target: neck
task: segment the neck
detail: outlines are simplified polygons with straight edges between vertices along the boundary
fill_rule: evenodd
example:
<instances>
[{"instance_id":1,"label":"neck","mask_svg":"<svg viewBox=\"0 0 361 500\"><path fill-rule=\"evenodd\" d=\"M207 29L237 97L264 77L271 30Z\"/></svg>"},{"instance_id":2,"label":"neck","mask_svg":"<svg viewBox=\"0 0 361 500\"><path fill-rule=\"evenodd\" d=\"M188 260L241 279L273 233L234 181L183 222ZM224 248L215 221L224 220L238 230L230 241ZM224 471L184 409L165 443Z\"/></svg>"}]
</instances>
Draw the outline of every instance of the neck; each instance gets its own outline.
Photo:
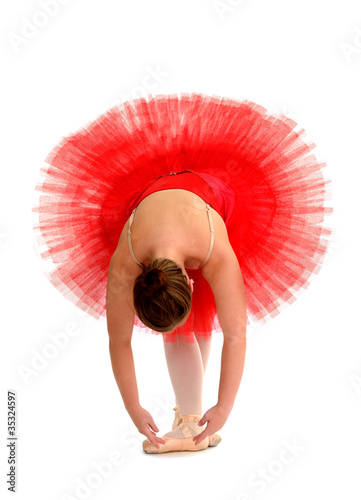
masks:
<instances>
[{"instance_id":1,"label":"neck","mask_svg":"<svg viewBox=\"0 0 361 500\"><path fill-rule=\"evenodd\" d=\"M166 258L174 261L182 270L185 275L186 273L184 263L185 260L183 255L180 255L179 252L175 251L174 248L161 248L163 249L156 250L151 257L151 261L152 261L158 258Z\"/></svg>"}]
</instances>

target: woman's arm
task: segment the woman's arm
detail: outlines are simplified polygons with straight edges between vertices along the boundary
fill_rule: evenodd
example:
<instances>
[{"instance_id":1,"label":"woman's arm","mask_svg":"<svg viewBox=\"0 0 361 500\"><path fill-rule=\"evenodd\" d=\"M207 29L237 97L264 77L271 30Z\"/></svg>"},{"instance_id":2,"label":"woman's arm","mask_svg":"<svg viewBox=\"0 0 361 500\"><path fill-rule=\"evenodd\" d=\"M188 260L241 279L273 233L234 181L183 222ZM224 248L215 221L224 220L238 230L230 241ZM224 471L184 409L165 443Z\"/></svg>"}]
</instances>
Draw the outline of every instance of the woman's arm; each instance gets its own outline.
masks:
<instances>
[{"instance_id":1,"label":"woman's arm","mask_svg":"<svg viewBox=\"0 0 361 500\"><path fill-rule=\"evenodd\" d=\"M193 438L194 444L198 444L206 437L211 435L223 427L233 407L242 377L245 359L246 345L246 300L244 283L238 261L231 246L226 244L220 246L203 269L202 274L211 286L215 301L220 324L223 330L224 340L222 351L220 383L217 404L208 410L197 424L201 426L207 423L207 427L199 434Z\"/></svg>"},{"instance_id":2,"label":"woman's arm","mask_svg":"<svg viewBox=\"0 0 361 500\"><path fill-rule=\"evenodd\" d=\"M139 396L136 378L133 355L131 344L127 342L112 343L111 339L109 339L109 349L114 376L123 400L125 407L130 415L140 407Z\"/></svg>"},{"instance_id":3,"label":"woman's arm","mask_svg":"<svg viewBox=\"0 0 361 500\"><path fill-rule=\"evenodd\" d=\"M217 251L212 264L206 271L206 265L202 273L209 283L214 296L219 320L224 336L224 341L222 351L220 382L217 405L228 415L233 407L243 374L246 348L246 328L247 322L245 289L241 270L236 256L230 245L226 245Z\"/></svg>"},{"instance_id":4,"label":"woman's arm","mask_svg":"<svg viewBox=\"0 0 361 500\"><path fill-rule=\"evenodd\" d=\"M106 308L107 326L109 338L109 349L114 376L122 397L125 406L128 412L131 412L139 407L139 397L134 364L133 354L131 344L135 313L132 307L132 294L134 281L134 277L127 271L121 261L117 252L115 252L111 259L109 266L106 296Z\"/></svg>"},{"instance_id":5,"label":"woman's arm","mask_svg":"<svg viewBox=\"0 0 361 500\"><path fill-rule=\"evenodd\" d=\"M243 374L245 360L246 346L246 338L244 337L236 341L224 340L221 359L221 371L217 406L218 405L228 416L233 407Z\"/></svg>"},{"instance_id":6,"label":"woman's arm","mask_svg":"<svg viewBox=\"0 0 361 500\"><path fill-rule=\"evenodd\" d=\"M107 325L109 337L109 349L113 372L126 409L139 432L143 434L152 442L155 447L159 449L159 443L165 443L163 439L155 435L159 430L149 412L140 405L131 341L135 315L133 301L133 291L134 281L139 272L139 268L132 270L124 264L121 251L116 251L113 255L109 266L106 299L106 305Z\"/></svg>"}]
</instances>

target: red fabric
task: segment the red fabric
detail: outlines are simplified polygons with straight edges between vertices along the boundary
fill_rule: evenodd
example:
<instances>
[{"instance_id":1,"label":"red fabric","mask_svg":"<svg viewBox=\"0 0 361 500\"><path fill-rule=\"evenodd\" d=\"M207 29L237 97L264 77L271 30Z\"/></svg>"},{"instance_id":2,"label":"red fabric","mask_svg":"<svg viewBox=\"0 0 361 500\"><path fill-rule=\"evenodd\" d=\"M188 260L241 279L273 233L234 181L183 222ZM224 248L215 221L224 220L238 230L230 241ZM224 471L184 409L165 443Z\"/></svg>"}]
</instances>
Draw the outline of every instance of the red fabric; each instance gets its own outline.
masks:
<instances>
[{"instance_id":1,"label":"red fabric","mask_svg":"<svg viewBox=\"0 0 361 500\"><path fill-rule=\"evenodd\" d=\"M328 248L331 230L322 223L333 210L324 203L330 198L330 181L323 178L322 169L326 164L318 162L311 152L315 145L303 140L304 130L296 130L297 123L284 116L274 116L255 103L195 94L183 94L137 99L112 108L82 129L64 138L47 157L49 167L41 170L44 180L35 187L42 192L38 204L32 210L39 213L39 223L34 228L38 243L38 251L45 263L52 261L56 267L47 273L50 280L64 296L95 317L105 316L105 298L109 261L117 245L118 239L136 201L160 176L187 170L202 177L214 192L214 201L225 222L230 242L238 259L246 288L248 322L258 323L273 317L297 298L299 292L307 287L312 276L318 273ZM213 332L221 332L212 292L198 269L188 273L195 283L191 314L187 322L166 337L166 341L184 340L190 342L194 340L193 331L208 339ZM165 182L183 182L181 174L167 177ZM146 331L158 334L141 323L136 316L135 324Z\"/></svg>"},{"instance_id":2,"label":"red fabric","mask_svg":"<svg viewBox=\"0 0 361 500\"><path fill-rule=\"evenodd\" d=\"M154 181L151 181L144 191L137 196L130 206L130 213L146 197L155 192L168 189L183 189L191 191L201 197L204 201L210 205L224 218L224 206L219 206L218 200L216 194L207 182L203 178L201 175L187 170L176 173L172 173L162 176Z\"/></svg>"}]
</instances>

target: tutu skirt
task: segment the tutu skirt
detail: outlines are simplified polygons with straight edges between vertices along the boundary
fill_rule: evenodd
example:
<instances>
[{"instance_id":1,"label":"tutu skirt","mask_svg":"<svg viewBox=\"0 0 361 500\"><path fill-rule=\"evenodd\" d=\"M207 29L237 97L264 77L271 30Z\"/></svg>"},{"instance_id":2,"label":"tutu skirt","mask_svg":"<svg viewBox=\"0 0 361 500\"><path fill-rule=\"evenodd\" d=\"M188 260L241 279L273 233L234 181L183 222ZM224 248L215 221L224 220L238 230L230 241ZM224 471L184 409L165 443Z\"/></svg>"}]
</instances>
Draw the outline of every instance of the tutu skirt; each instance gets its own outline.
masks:
<instances>
[{"instance_id":1,"label":"tutu skirt","mask_svg":"<svg viewBox=\"0 0 361 500\"><path fill-rule=\"evenodd\" d=\"M316 146L303 140L304 130L296 130L297 124L285 115L275 116L256 103L194 93L177 95L161 95L129 101L112 108L78 131L62 139L46 158L48 166L41 170L41 181L35 186L40 193L39 202L32 210L38 213L38 221L34 228L38 254L44 264L43 270L53 285L78 307L98 319L106 314L106 299L107 275L110 259L117 246L120 234L136 202L147 187L161 176L186 170L200 174L217 196L219 210L227 228L228 237L240 265L246 290L247 324L257 324L277 315L287 304L291 304L308 285L312 276L318 273L328 249L332 230L324 225L325 217L334 211L325 201L331 199L330 182L321 174L325 163L320 163L310 151ZM182 340L194 342L194 333L206 339L221 330L211 289L199 270L189 270L188 275L195 280L191 313L186 323L164 337L167 342ZM135 315L135 325L146 331L160 334L146 327ZM53 269L45 269L46 262L52 263Z\"/></svg>"}]
</instances>

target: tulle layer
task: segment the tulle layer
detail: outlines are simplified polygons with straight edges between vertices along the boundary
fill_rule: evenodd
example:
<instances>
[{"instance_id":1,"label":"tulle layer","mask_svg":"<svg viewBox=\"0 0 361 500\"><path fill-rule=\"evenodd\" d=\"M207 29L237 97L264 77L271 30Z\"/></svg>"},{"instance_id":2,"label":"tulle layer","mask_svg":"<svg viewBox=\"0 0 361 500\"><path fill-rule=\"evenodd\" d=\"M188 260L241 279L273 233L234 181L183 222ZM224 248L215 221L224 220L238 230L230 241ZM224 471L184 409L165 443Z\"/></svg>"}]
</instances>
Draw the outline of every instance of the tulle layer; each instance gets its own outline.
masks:
<instances>
[{"instance_id":1,"label":"tulle layer","mask_svg":"<svg viewBox=\"0 0 361 500\"><path fill-rule=\"evenodd\" d=\"M330 181L324 178L322 170L325 166L310 152L316 145L305 142L305 130L296 130L297 124L285 115L274 116L255 103L194 93L190 94L149 96L115 106L78 131L64 138L51 152L46 159L49 166L41 170L42 179L35 188L40 191L39 203L32 209L39 214L34 230L45 273L56 288L77 306L97 319L106 314L105 299L109 261L117 245L120 234L129 216L132 202L151 181L170 172L189 170L204 174L204 178L220 180L218 195L222 195L221 183L237 194L232 213L225 221L230 241L241 267L246 290L248 324L257 323L273 317L296 299L300 291L309 285L311 277L319 272L330 242L331 228L324 225L325 217L334 210L325 203L331 198ZM194 341L194 332L206 339L221 329L209 285L197 269L192 277L200 290L192 303L192 315L187 322L164 339L170 342L178 340ZM135 316L135 325L156 334L144 325ZM46 269L45 262L52 263L52 269Z\"/></svg>"}]
</instances>

